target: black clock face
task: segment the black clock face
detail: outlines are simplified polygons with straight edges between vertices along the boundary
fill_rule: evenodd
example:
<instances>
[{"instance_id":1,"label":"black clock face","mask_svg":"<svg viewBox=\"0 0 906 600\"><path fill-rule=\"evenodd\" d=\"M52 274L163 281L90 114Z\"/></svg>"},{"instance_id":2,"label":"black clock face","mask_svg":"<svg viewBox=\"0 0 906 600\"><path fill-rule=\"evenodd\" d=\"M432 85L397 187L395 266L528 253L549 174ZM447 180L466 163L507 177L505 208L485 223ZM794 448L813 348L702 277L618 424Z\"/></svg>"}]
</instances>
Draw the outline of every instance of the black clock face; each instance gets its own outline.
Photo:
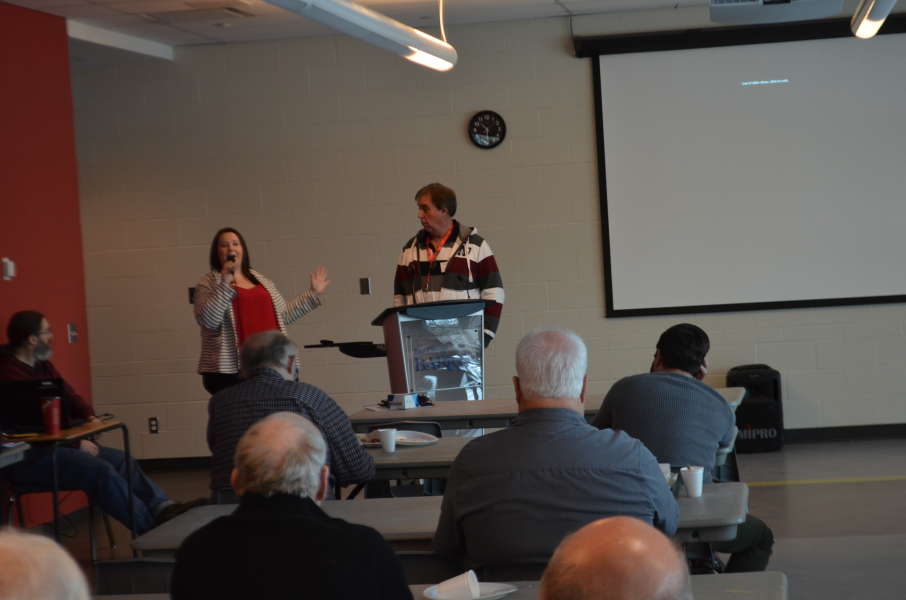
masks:
<instances>
[{"instance_id":1,"label":"black clock face","mask_svg":"<svg viewBox=\"0 0 906 600\"><path fill-rule=\"evenodd\" d=\"M468 131L471 141L480 148L487 149L493 148L499 145L504 139L506 135L506 125L503 119L498 113L491 111L482 111L475 114L470 120Z\"/></svg>"}]
</instances>

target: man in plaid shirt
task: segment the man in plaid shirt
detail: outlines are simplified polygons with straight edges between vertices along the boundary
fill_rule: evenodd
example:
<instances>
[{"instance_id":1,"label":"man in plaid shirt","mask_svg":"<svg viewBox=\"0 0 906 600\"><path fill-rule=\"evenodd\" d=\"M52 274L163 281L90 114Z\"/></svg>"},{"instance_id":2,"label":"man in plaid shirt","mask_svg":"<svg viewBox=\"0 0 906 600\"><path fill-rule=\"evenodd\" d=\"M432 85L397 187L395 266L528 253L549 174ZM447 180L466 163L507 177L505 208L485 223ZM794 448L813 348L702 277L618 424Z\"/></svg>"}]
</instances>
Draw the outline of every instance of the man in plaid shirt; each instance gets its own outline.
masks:
<instances>
[{"instance_id":1,"label":"man in plaid shirt","mask_svg":"<svg viewBox=\"0 0 906 600\"><path fill-rule=\"evenodd\" d=\"M355 435L347 416L334 400L317 387L296 381L298 370L298 347L279 331L266 331L249 336L240 350L240 364L245 381L216 393L210 400L207 439L212 454L211 487L215 500L223 502L234 501L230 481L235 450L239 440L252 424L273 413L286 411L300 414L314 423L325 437L328 447L328 464L335 483L343 486L367 482L373 478L375 471L373 460L364 449Z\"/></svg>"}]
</instances>

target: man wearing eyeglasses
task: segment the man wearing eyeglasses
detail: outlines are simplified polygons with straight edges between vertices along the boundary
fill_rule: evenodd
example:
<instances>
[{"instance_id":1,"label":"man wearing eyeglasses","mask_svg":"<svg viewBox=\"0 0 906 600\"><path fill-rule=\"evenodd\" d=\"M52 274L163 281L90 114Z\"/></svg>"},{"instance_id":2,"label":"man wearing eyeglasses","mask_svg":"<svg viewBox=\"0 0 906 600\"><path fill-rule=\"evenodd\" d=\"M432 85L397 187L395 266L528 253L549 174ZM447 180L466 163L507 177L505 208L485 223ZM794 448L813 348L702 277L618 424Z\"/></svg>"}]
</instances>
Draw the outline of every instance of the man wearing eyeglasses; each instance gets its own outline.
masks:
<instances>
[{"instance_id":1,"label":"man wearing eyeglasses","mask_svg":"<svg viewBox=\"0 0 906 600\"><path fill-rule=\"evenodd\" d=\"M7 327L8 345L0 355L0 382L22 382L51 379L62 381L61 399L64 412L75 422L96 421L92 403L77 393L63 378L51 362L53 335L50 324L43 314L37 311L19 311L11 317ZM102 446L94 441L80 440L77 445L57 447L56 456L60 489L76 489L84 491L108 514L128 526L129 518L125 454L119 450ZM132 462L133 500L136 534L140 534L194 506L206 502L201 500L185 503L174 502ZM4 475L15 485L26 486L33 489L52 489L52 453L48 446L36 446L28 451L24 461L5 468ZM3 398L3 402L13 402L17 399Z\"/></svg>"}]
</instances>

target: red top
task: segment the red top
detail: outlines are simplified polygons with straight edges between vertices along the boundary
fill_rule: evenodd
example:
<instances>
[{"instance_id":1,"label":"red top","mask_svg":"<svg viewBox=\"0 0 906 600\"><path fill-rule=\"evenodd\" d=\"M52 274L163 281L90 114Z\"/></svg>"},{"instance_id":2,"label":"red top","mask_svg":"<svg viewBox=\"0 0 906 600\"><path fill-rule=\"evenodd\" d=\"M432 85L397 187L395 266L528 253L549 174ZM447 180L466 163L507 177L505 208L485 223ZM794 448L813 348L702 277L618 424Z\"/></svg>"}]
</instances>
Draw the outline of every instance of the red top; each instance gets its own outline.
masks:
<instances>
[{"instance_id":1,"label":"red top","mask_svg":"<svg viewBox=\"0 0 906 600\"><path fill-rule=\"evenodd\" d=\"M237 329L237 342L240 347L247 337L262 331L279 330L275 310L270 295L262 285L257 285L249 289L235 287L238 293L233 300L233 308Z\"/></svg>"}]
</instances>

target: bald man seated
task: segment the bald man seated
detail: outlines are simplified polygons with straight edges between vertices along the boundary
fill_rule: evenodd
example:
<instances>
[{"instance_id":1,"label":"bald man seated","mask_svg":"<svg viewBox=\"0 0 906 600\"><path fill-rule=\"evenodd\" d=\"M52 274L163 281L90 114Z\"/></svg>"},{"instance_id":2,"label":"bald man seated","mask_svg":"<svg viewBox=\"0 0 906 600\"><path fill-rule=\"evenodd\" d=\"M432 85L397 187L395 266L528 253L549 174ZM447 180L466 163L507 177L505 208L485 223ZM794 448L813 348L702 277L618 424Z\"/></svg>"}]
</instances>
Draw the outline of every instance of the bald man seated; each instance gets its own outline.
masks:
<instances>
[{"instance_id":1,"label":"bald man seated","mask_svg":"<svg viewBox=\"0 0 906 600\"><path fill-rule=\"evenodd\" d=\"M594 521L563 540L551 560L542 578L540 600L693 600L685 559L667 537L646 523L630 517L612 517Z\"/></svg>"},{"instance_id":2,"label":"bald man seated","mask_svg":"<svg viewBox=\"0 0 906 600\"><path fill-rule=\"evenodd\" d=\"M401 562L379 532L369 527L330 517L320 506L328 491L328 444L320 430L308 419L292 412L279 412L270 415L251 426L238 442L231 480L241 502L234 513L214 520L191 534L178 549L171 581L171 600L195 600L206 598L221 600L300 600L412 600Z\"/></svg>"}]
</instances>

